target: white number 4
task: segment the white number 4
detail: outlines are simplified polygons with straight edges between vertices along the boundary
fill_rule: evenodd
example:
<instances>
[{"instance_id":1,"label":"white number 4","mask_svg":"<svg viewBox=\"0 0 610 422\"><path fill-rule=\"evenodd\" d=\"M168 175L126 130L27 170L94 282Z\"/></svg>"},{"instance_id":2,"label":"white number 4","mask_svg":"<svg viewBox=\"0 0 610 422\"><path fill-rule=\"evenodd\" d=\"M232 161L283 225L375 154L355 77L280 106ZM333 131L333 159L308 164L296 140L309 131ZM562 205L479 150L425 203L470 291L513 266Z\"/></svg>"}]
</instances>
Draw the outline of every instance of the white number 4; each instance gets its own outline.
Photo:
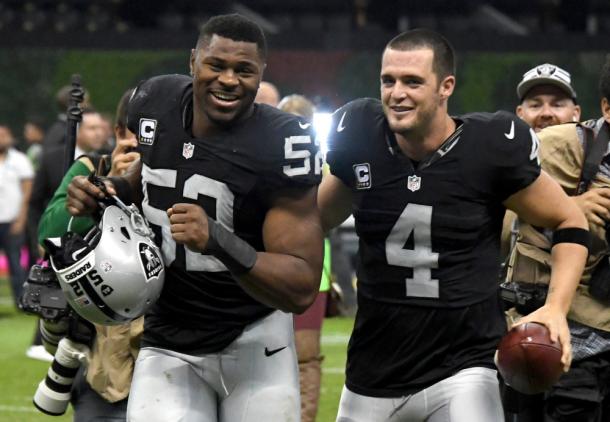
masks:
<instances>
[{"instance_id":1,"label":"white number 4","mask_svg":"<svg viewBox=\"0 0 610 422\"><path fill-rule=\"evenodd\" d=\"M431 224L433 207L415 204L408 204L405 208L392 229L386 240L386 257L388 264L397 266L413 268L413 278L406 278L406 297L414 297L439 298L439 280L431 278L431 268L438 268L438 253L432 251L431 244ZM403 249L406 243L413 232L413 249Z\"/></svg>"}]
</instances>

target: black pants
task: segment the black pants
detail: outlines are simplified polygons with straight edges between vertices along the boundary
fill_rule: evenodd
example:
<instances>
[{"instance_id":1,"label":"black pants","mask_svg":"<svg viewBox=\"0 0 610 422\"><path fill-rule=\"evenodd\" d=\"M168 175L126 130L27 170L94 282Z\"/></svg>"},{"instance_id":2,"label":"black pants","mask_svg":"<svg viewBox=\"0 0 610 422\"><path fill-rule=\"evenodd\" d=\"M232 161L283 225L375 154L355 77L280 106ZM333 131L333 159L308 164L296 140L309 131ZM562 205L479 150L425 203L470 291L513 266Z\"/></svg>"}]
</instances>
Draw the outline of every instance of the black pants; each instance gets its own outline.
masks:
<instances>
[{"instance_id":1,"label":"black pants","mask_svg":"<svg viewBox=\"0 0 610 422\"><path fill-rule=\"evenodd\" d=\"M502 395L505 412L506 422L605 422L610 421L610 353L604 353L573 363L569 372L564 374L551 390L543 394L533 395L523 395L504 385Z\"/></svg>"},{"instance_id":2,"label":"black pants","mask_svg":"<svg viewBox=\"0 0 610 422\"><path fill-rule=\"evenodd\" d=\"M110 403L103 398L90 387L85 378L82 365L75 378L72 393L71 401L74 411L73 422L126 422L127 398L115 403Z\"/></svg>"}]
</instances>

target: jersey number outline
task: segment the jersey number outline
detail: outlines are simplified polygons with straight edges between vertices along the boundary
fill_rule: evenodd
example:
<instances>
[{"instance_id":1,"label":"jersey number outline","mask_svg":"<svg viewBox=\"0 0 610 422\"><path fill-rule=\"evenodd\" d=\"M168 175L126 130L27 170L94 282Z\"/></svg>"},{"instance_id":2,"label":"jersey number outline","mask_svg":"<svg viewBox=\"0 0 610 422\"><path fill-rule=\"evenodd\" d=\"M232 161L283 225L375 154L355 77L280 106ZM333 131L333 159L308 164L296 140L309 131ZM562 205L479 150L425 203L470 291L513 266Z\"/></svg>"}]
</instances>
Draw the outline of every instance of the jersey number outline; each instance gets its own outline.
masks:
<instances>
[{"instance_id":1,"label":"jersey number outline","mask_svg":"<svg viewBox=\"0 0 610 422\"><path fill-rule=\"evenodd\" d=\"M177 245L171 235L169 219L165 211L151 206L149 201L147 185L151 185L161 187L176 188L177 171L170 169L152 169L144 164L142 172L143 191L144 195L142 206L144 214L149 222L161 227L161 250L165 265L169 267L175 260ZM182 196L187 198L196 200L199 194L215 199L216 205L216 220L228 230L233 233L233 213L234 195L225 183L198 174L194 174L185 181ZM214 256L200 253L185 248L185 265L186 271L197 271L216 272L227 271L226 266Z\"/></svg>"},{"instance_id":2,"label":"jersey number outline","mask_svg":"<svg viewBox=\"0 0 610 422\"><path fill-rule=\"evenodd\" d=\"M406 279L406 297L439 298L439 280L431 278L431 270L438 267L439 254L432 251L431 232L431 227L433 207L429 206L409 203L404 209L392 229L385 242L386 259L389 265L413 268L413 277ZM413 233L413 249L404 249L405 244Z\"/></svg>"},{"instance_id":3,"label":"jersey number outline","mask_svg":"<svg viewBox=\"0 0 610 422\"><path fill-rule=\"evenodd\" d=\"M301 166L285 165L283 167L283 171L285 175L290 177L297 176L306 175L311 172L311 153L308 149L300 150L295 150L294 145L311 144L311 137L308 135L299 135L297 136L290 136L285 138L284 151L285 159L290 160L303 160ZM321 174L323 161L322 152L319 148L319 141L317 137L315 138L316 152L314 159L314 174L317 175Z\"/></svg>"}]
</instances>

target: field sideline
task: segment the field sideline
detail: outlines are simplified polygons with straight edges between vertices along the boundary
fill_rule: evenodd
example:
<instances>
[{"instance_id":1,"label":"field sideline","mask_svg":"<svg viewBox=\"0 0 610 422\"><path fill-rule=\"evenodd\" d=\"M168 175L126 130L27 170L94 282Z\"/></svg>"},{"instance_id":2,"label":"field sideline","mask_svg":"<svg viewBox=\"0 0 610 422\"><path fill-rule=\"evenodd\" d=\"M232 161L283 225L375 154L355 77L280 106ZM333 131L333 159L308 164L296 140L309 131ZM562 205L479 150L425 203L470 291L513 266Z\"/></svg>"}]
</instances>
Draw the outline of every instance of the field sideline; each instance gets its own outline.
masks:
<instances>
[{"instance_id":1,"label":"field sideline","mask_svg":"<svg viewBox=\"0 0 610 422\"><path fill-rule=\"evenodd\" d=\"M0 422L72 421L70 412L60 417L47 416L39 412L31 403L33 394L38 384L43 378L50 364L25 357L25 351L32 339L36 318L15 312L5 278L0 278L0 369L0 383L2 390L0 397ZM321 422L330 422L335 420L337 407L344 380L344 370L347 341L353 324L353 318L332 318L325 320L322 341L322 352L325 357L323 363L322 390L319 413L317 420Z\"/></svg>"}]
</instances>

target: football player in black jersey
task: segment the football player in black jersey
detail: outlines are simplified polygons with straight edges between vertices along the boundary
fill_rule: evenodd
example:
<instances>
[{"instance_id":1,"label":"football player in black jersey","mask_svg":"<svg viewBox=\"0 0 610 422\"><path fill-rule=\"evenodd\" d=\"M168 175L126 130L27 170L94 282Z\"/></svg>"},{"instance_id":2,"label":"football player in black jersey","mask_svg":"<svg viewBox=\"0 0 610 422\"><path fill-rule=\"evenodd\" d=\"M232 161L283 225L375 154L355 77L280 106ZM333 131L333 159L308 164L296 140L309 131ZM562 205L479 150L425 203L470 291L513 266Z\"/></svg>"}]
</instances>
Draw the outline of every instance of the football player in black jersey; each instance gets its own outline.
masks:
<instances>
[{"instance_id":1,"label":"football player in black jersey","mask_svg":"<svg viewBox=\"0 0 610 422\"><path fill-rule=\"evenodd\" d=\"M406 32L390 41L383 52L381 68L381 101L369 99L354 100L334 113L327 158L332 175L323 179L318 196L324 229L337 226L352 212L360 241L358 275L358 312L349 345L346 377L337 420L343 422L419 421L484 422L504 420L493 358L496 346L506 327L498 296L499 251L501 226L505 208L514 209L524 220L555 230L552 284L545 306L521 320L542 322L563 346L562 361L566 368L570 365L570 337L565 317L587 255L588 234L585 217L550 177L539 169L536 135L516 116L506 112L469 114L451 118L446 106L455 86L454 52L450 44L437 33L423 29Z\"/></svg>"},{"instance_id":2,"label":"football player in black jersey","mask_svg":"<svg viewBox=\"0 0 610 422\"><path fill-rule=\"evenodd\" d=\"M313 302L319 286L323 254L323 238L316 198L322 161L310 124L297 117L268 106L253 103L265 64L266 46L262 31L256 24L236 14L211 18L202 29L190 61L192 78L179 75L162 75L141 83L129 102L128 126L138 137L141 161L126 177L107 180L108 191L123 197L143 191L142 210L153 228L166 265L165 287L159 300L145 317L145 328L127 409L130 421L273 421L298 420L300 412L297 362L294 347L291 312L301 313ZM77 216L92 211L104 193L82 177L70 185L68 209Z\"/></svg>"}]
</instances>

